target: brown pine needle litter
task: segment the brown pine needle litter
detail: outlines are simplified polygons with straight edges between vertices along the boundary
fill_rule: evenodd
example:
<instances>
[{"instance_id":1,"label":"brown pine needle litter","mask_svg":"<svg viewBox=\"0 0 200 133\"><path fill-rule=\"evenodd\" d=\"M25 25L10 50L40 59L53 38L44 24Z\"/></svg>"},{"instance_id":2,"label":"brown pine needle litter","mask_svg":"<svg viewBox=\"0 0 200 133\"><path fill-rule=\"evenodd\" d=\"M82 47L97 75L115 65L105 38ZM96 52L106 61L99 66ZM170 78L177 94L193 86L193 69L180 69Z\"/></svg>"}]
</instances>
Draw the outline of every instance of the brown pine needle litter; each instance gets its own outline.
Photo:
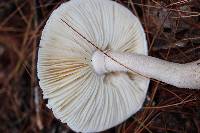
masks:
<instances>
[{"instance_id":1,"label":"brown pine needle litter","mask_svg":"<svg viewBox=\"0 0 200 133\"><path fill-rule=\"evenodd\" d=\"M38 85L38 80L36 75L37 51L42 29L51 12L61 4L67 0L1 0L0 5L0 101L1 105L0 112L0 132L6 133L15 132L25 133L30 132L73 132L67 125L54 118L53 114L46 106L46 101L42 99L42 95L41 90ZM183 63L194 61L200 58L200 2L196 0L114 0L128 8L140 19L145 30L148 42L149 51L149 55L162 59L174 62ZM146 101L143 107L140 111L123 123L115 127L104 132L110 133L114 132L121 133L164 133L162 132L179 133L187 132L200 133L200 92L197 90L181 89L159 82L152 80L150 84Z\"/></svg>"}]
</instances>

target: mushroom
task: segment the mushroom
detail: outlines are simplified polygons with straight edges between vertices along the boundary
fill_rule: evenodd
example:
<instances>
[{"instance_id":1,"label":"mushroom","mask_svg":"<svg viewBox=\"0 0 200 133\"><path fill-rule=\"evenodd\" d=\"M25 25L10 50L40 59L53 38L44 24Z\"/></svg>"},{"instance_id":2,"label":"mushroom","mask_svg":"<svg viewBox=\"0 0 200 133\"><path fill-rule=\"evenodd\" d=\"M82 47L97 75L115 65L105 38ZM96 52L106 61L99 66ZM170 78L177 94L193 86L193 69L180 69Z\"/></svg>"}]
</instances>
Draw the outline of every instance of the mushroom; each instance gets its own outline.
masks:
<instances>
[{"instance_id":1,"label":"mushroom","mask_svg":"<svg viewBox=\"0 0 200 133\"><path fill-rule=\"evenodd\" d=\"M187 64L183 65L170 63L147 56L147 43L143 29L138 19L127 9L121 5L113 1L107 0L72 0L63 4L52 13L45 26L42 33L38 54L37 73L38 71L39 84L43 92L43 98L48 100L47 107L51 109L56 118L67 124L73 130L77 132L97 132L105 130L119 124L137 112L142 106L146 96L150 78L154 78L175 85L175 81L179 85L180 79L182 75L187 77L188 75L199 81L199 74L191 73L192 70L199 72L199 68L196 61L194 64ZM198 83L193 82L188 86L194 88L199 87ZM187 85L188 80L184 80L183 84ZM172 76L180 77L173 82L171 81L176 78ZM186 73L180 71L182 70L186 71ZM175 70L178 74L173 73ZM194 87L190 86L193 83Z\"/></svg>"}]
</instances>

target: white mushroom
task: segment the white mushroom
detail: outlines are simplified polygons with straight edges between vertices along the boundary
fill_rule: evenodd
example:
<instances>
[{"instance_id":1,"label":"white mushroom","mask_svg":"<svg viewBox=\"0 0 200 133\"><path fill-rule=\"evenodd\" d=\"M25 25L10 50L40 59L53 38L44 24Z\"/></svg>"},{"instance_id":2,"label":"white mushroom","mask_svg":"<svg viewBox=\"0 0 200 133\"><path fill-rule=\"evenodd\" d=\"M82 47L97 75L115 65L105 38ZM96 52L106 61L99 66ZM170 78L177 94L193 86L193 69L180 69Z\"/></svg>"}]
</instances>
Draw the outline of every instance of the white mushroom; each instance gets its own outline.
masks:
<instances>
[{"instance_id":1,"label":"white mushroom","mask_svg":"<svg viewBox=\"0 0 200 133\"><path fill-rule=\"evenodd\" d=\"M100 75L95 72L91 60L97 48L104 51L107 50L115 51L125 53L135 53L147 55L147 46L143 29L138 19L127 9L114 1L104 0L73 0L63 4L53 12L46 24L42 33L38 55L38 64L37 68L38 72L39 84L43 92L43 97L48 100L47 106L52 110L56 118L60 119L62 123L67 123L72 129L78 132L96 132L105 130L121 123L139 110L142 106L145 99L149 83L149 79L138 75L125 72L117 72Z\"/></svg>"},{"instance_id":2,"label":"white mushroom","mask_svg":"<svg viewBox=\"0 0 200 133\"><path fill-rule=\"evenodd\" d=\"M56 118L60 119L62 123L67 123L72 129L78 132L96 132L105 130L121 123L139 110L142 106L145 99L149 83L149 78L153 78L181 87L187 86L193 88L199 88L199 67L197 62L183 65L170 63L147 56L147 47L145 35L139 20L127 9L121 5L109 0L72 0L63 4L52 13L43 30L38 53L38 62L37 66L39 82L40 86L43 91L44 98L48 99L48 106L53 112ZM184 82L180 80L181 76L188 77L192 77L196 80L183 80ZM191 81L191 85L187 83ZM171 78L171 75L176 76ZM179 72L176 74L172 72ZM194 69L197 73L193 72Z\"/></svg>"}]
</instances>

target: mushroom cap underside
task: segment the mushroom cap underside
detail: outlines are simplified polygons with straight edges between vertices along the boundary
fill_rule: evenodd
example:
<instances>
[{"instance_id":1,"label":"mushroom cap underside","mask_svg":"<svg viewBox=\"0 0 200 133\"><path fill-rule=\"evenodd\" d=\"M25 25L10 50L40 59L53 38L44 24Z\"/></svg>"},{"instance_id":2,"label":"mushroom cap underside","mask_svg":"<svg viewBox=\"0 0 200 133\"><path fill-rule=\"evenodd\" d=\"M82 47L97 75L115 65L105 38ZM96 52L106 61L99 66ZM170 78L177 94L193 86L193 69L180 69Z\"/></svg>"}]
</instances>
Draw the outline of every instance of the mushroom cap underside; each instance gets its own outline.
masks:
<instances>
[{"instance_id":1,"label":"mushroom cap underside","mask_svg":"<svg viewBox=\"0 0 200 133\"><path fill-rule=\"evenodd\" d=\"M93 53L98 49L89 43L91 42L103 51L108 50L122 52L143 54L147 55L147 47L145 35L142 27L138 19L127 9L121 5L113 1L107 0L71 0L58 7L51 15L46 24L42 33L38 55L37 71L38 71L39 84L43 92L43 97L49 101L47 105L52 111L56 118L61 120L61 122L66 123L74 130L78 132L93 132L102 131L117 125L124 121L139 110L142 106L146 96L147 88L148 90L149 79L132 73L116 72L103 75L96 74L92 66L91 61Z\"/></svg>"}]
</instances>

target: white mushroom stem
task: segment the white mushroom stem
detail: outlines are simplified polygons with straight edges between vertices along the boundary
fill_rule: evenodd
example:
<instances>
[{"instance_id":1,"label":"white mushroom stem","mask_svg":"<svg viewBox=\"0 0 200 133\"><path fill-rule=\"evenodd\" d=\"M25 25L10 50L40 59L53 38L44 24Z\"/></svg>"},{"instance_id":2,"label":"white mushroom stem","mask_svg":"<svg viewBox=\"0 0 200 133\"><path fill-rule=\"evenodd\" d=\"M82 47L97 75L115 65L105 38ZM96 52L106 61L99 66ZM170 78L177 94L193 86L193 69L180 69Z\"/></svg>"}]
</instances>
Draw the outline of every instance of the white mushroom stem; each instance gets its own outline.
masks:
<instances>
[{"instance_id":1,"label":"white mushroom stem","mask_svg":"<svg viewBox=\"0 0 200 133\"><path fill-rule=\"evenodd\" d=\"M183 64L174 63L148 56L136 54L111 52L107 52L106 56L103 52L97 51L93 54L92 60L92 64L97 74L101 74L100 75L105 73L118 71L129 72L133 71L146 77L154 79L173 85L177 87L182 88L200 89L200 60L194 62Z\"/></svg>"}]
</instances>

